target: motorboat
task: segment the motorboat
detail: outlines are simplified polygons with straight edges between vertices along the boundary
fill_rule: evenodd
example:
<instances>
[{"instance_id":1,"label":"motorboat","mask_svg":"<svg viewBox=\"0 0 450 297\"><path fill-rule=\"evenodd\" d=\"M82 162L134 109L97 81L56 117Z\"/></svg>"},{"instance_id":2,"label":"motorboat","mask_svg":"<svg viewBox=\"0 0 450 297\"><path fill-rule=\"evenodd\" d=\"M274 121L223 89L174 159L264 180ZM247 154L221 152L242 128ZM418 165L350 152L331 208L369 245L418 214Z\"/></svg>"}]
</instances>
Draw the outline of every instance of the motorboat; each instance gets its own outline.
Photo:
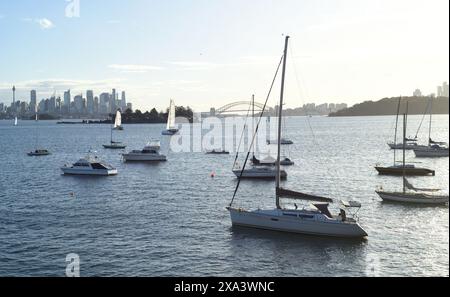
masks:
<instances>
[{"instance_id":1,"label":"motorboat","mask_svg":"<svg viewBox=\"0 0 450 297\"><path fill-rule=\"evenodd\" d=\"M281 141L281 145L291 145L295 143L291 140L286 138L282 138ZM273 144L277 144L277 140L267 140L267 144L269 145Z\"/></svg>"},{"instance_id":2,"label":"motorboat","mask_svg":"<svg viewBox=\"0 0 450 297\"><path fill-rule=\"evenodd\" d=\"M65 175L84 175L103 176L118 175L118 170L112 166L107 164L103 162L97 157L89 154L85 157L80 159L75 163L71 165L64 165L61 169Z\"/></svg>"},{"instance_id":3,"label":"motorboat","mask_svg":"<svg viewBox=\"0 0 450 297\"><path fill-rule=\"evenodd\" d=\"M122 155L125 162L131 161L142 162L148 162L167 161L167 157L164 155L160 154L160 141L158 140L152 140L141 150L134 150L130 152L123 154Z\"/></svg>"},{"instance_id":4,"label":"motorboat","mask_svg":"<svg viewBox=\"0 0 450 297\"><path fill-rule=\"evenodd\" d=\"M28 153L27 155L30 156L46 156L51 154L48 150L44 149L35 149L37 150Z\"/></svg>"}]
</instances>

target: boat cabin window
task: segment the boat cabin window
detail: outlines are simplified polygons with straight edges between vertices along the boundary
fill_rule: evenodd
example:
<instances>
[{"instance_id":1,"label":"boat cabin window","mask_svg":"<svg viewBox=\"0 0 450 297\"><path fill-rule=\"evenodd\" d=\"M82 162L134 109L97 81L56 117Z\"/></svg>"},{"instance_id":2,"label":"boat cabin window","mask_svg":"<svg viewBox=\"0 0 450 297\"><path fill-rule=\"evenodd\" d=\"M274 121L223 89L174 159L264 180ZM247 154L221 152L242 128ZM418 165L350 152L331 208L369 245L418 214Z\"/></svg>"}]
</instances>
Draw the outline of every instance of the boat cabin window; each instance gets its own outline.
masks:
<instances>
[{"instance_id":1,"label":"boat cabin window","mask_svg":"<svg viewBox=\"0 0 450 297\"><path fill-rule=\"evenodd\" d=\"M148 150L142 150L142 153L150 154L154 154L158 153L154 150L150 150L146 149Z\"/></svg>"},{"instance_id":2,"label":"boat cabin window","mask_svg":"<svg viewBox=\"0 0 450 297\"><path fill-rule=\"evenodd\" d=\"M83 167L89 167L89 164L85 163L75 163L74 166Z\"/></svg>"},{"instance_id":3,"label":"boat cabin window","mask_svg":"<svg viewBox=\"0 0 450 297\"><path fill-rule=\"evenodd\" d=\"M105 166L99 163L93 163L91 164L93 169L107 169Z\"/></svg>"}]
</instances>

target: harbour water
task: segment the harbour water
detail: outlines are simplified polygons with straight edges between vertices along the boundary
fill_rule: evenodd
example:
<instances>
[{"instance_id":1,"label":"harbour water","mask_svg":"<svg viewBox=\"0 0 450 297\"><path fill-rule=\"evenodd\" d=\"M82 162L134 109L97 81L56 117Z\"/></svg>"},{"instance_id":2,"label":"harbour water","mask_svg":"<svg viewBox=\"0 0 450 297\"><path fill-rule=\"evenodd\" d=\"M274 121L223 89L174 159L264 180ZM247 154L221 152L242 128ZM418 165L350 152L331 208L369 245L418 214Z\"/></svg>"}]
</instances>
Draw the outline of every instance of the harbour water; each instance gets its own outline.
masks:
<instances>
[{"instance_id":1,"label":"harbour water","mask_svg":"<svg viewBox=\"0 0 450 297\"><path fill-rule=\"evenodd\" d=\"M200 153L171 153L166 139L159 135L166 125L125 125L125 131L115 133L115 139L127 144L129 149L141 149L150 138L162 138L162 153L168 154L168 162L157 164L130 164L121 162L120 151L103 150L102 145L110 140L110 125L57 125L53 122L39 122L39 143L54 154L46 157L30 158L25 154L35 148L35 121L21 122L15 128L10 121L0 121L0 276L65 276L66 254L75 253L81 257L81 276L449 276L449 207L423 207L383 203L375 193L376 186L382 185L386 189L401 189L401 177L379 177L373 167L377 163L391 165L394 157L386 143L392 140L395 117L359 117L353 118L293 117L286 120L286 136L296 143L285 152L297 165L287 168L289 176L284 185L291 189L343 200L358 200L364 205L359 214L361 224L369 234L367 241L350 241L232 228L226 207L229 203L237 180L231 171L234 155L207 155ZM118 168L119 176L103 178L62 176L59 168L82 157L90 149L96 149L100 157ZM274 184L266 181L243 181L236 202L245 207L274 207ZM413 152L407 152L408 161L420 161L422 166L436 169L436 177L409 178L418 187L437 187L449 191L449 158L429 159L415 159ZM435 116L433 126L433 139L448 142L449 135L448 116ZM422 116L410 116L408 135L414 135ZM425 125L419 136L424 143L428 137Z\"/></svg>"}]
</instances>

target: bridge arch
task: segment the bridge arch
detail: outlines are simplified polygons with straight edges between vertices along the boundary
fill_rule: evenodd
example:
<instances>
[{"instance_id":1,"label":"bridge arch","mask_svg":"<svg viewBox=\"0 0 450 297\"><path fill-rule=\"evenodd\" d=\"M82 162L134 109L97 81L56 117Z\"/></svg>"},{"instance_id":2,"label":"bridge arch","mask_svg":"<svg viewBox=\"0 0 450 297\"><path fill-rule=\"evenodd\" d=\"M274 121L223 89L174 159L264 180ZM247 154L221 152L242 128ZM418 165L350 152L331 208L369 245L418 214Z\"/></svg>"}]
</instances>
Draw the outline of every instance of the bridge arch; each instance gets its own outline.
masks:
<instances>
[{"instance_id":1,"label":"bridge arch","mask_svg":"<svg viewBox=\"0 0 450 297\"><path fill-rule=\"evenodd\" d=\"M221 107L217 109L215 109L215 114L218 115L229 112L245 112L249 110L249 107L252 103L252 101L238 101L236 102L230 103ZM256 102L254 102L255 110L256 111L262 111L264 107L264 104Z\"/></svg>"}]
</instances>

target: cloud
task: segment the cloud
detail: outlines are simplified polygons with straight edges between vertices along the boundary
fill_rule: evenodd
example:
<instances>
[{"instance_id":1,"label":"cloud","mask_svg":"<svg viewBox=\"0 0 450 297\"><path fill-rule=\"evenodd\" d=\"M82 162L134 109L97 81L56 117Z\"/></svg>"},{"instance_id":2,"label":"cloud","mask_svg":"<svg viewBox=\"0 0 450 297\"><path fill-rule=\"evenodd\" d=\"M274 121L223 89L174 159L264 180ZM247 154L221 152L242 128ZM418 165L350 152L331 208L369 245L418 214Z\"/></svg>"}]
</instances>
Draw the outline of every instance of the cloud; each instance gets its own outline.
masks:
<instances>
[{"instance_id":1,"label":"cloud","mask_svg":"<svg viewBox=\"0 0 450 297\"><path fill-rule=\"evenodd\" d=\"M167 63L169 64L180 67L187 70L208 70L226 66L225 64L219 64L207 62L191 61L172 61Z\"/></svg>"},{"instance_id":2,"label":"cloud","mask_svg":"<svg viewBox=\"0 0 450 297\"><path fill-rule=\"evenodd\" d=\"M35 21L39 24L42 29L50 29L54 27L54 24L50 20L46 18L41 18L43 19L36 19Z\"/></svg>"},{"instance_id":3,"label":"cloud","mask_svg":"<svg viewBox=\"0 0 450 297\"><path fill-rule=\"evenodd\" d=\"M112 64L107 67L121 72L128 73L145 73L154 70L161 70L164 68L157 66L145 65L125 64Z\"/></svg>"}]
</instances>

